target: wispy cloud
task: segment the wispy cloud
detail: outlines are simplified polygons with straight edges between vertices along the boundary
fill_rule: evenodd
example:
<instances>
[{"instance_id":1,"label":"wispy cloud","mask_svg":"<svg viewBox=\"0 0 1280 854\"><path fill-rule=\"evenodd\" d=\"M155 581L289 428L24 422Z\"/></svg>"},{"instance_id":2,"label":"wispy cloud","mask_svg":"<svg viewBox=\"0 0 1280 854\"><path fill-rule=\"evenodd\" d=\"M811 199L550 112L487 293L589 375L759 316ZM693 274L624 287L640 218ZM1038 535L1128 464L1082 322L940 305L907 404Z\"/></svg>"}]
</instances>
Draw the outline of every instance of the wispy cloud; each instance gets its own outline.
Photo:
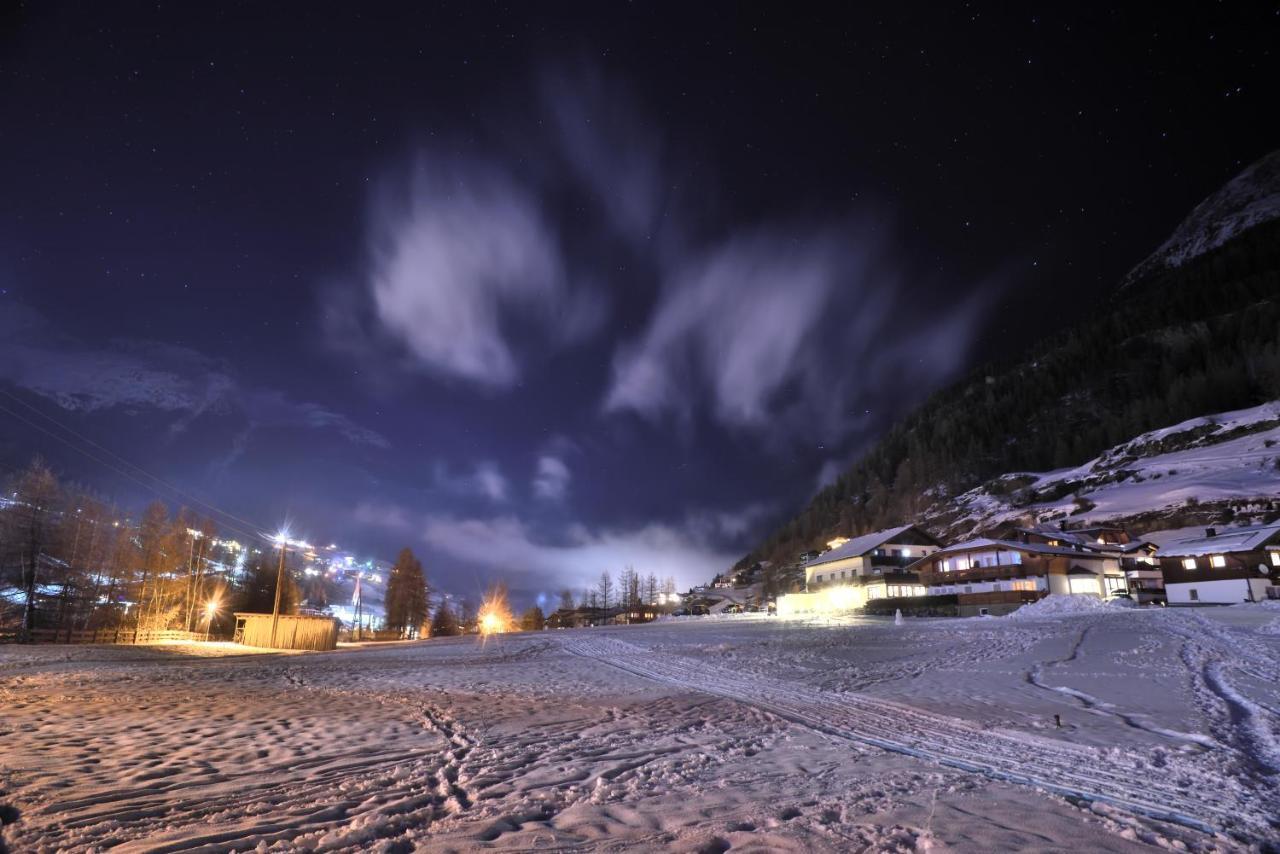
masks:
<instances>
[{"instance_id":1,"label":"wispy cloud","mask_svg":"<svg viewBox=\"0 0 1280 854\"><path fill-rule=\"evenodd\" d=\"M494 461L482 461L477 463L468 471L456 474L446 462L441 461L435 465L433 473L434 484L438 488L456 495L481 497L495 503L507 502L509 495L509 481Z\"/></svg>"},{"instance_id":2,"label":"wispy cloud","mask_svg":"<svg viewBox=\"0 0 1280 854\"><path fill-rule=\"evenodd\" d=\"M560 457L549 454L543 454L538 457L535 474L532 485L535 497L551 501L561 501L566 497L572 476L569 467Z\"/></svg>"},{"instance_id":3,"label":"wispy cloud","mask_svg":"<svg viewBox=\"0 0 1280 854\"><path fill-rule=\"evenodd\" d=\"M654 420L669 415L686 418L705 401L720 424L770 435L836 440L856 427L869 406L915 400L958 370L977 330L986 289L961 304L922 300L924 290L913 286L908 264L896 263L879 229L865 222L823 227L770 226L739 235L678 266L670 275L654 313L639 338L621 346L615 358L613 379L604 399L605 412L632 411Z\"/></svg>"},{"instance_id":4,"label":"wispy cloud","mask_svg":"<svg viewBox=\"0 0 1280 854\"><path fill-rule=\"evenodd\" d=\"M371 203L369 250L363 285L378 332L404 348L413 364L434 374L494 388L511 387L523 374L523 357L513 339L535 340L553 348L580 339L595 329L601 319L602 299L570 286L561 255L559 234L536 196L494 160L449 158L423 151L407 171L389 176ZM349 291L334 298L353 300Z\"/></svg>"}]
</instances>

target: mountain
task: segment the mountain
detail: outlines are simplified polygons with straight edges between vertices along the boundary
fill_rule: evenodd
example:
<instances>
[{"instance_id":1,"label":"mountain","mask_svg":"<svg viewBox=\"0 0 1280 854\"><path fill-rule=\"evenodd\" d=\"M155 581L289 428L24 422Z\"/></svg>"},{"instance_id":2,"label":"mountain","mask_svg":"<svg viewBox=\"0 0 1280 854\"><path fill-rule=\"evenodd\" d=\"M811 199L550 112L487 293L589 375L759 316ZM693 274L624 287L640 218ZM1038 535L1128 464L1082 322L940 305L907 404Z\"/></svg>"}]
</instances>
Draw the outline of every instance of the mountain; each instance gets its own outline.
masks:
<instances>
[{"instance_id":1,"label":"mountain","mask_svg":"<svg viewBox=\"0 0 1280 854\"><path fill-rule=\"evenodd\" d=\"M1189 261L1223 245L1237 235L1255 226L1280 218L1280 149L1252 164L1216 192L1200 203L1159 248L1130 272L1126 278L1126 284L1142 280L1160 272L1182 266Z\"/></svg>"},{"instance_id":2,"label":"mountain","mask_svg":"<svg viewBox=\"0 0 1280 854\"><path fill-rule=\"evenodd\" d=\"M1148 432L1108 450L1079 466L1047 473L1009 472L959 495L936 503L922 513L919 522L948 541L963 540L1010 522L1064 524L1074 527L1117 522L1138 532L1225 521L1246 522L1271 521L1280 515L1280 400L1252 408L1191 419L1172 426Z\"/></svg>"},{"instance_id":3,"label":"mountain","mask_svg":"<svg viewBox=\"0 0 1280 854\"><path fill-rule=\"evenodd\" d=\"M1015 507L1016 494L1047 476L1036 473L1087 468L1096 460L1155 431L1207 415L1251 408L1280 399L1280 217L1262 214L1274 206L1278 155L1272 154L1251 166L1198 207L1173 237L1080 324L1056 331L1043 317L1026 319L1044 326L1045 338L1021 357L981 366L931 398L895 425L854 464L734 566L742 570L761 560L780 568L835 536L852 536L906 522L936 523L940 534L963 528L975 532L996 521L995 515L967 514L961 497L976 489L1010 492L1011 509L1045 510ZM1067 477L1056 480L1063 494L1033 501L1095 502ZM1225 503L1211 512L1229 512Z\"/></svg>"}]
</instances>

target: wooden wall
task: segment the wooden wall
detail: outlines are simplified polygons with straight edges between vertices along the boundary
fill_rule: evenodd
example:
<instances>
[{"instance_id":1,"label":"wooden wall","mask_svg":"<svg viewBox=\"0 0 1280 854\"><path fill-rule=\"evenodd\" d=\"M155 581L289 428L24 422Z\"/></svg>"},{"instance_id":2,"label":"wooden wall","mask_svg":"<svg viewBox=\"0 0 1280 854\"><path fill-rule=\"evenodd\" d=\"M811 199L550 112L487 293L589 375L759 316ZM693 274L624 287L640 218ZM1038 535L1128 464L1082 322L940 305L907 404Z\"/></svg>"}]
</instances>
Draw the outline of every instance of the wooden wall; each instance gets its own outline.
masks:
<instances>
[{"instance_id":1,"label":"wooden wall","mask_svg":"<svg viewBox=\"0 0 1280 854\"><path fill-rule=\"evenodd\" d=\"M244 620L243 633L237 632L237 641L245 645L266 648L309 650L334 650L337 644L338 624L334 618L305 615L280 615L276 635L276 642L272 644L272 614L247 614L236 614L237 621Z\"/></svg>"}]
</instances>

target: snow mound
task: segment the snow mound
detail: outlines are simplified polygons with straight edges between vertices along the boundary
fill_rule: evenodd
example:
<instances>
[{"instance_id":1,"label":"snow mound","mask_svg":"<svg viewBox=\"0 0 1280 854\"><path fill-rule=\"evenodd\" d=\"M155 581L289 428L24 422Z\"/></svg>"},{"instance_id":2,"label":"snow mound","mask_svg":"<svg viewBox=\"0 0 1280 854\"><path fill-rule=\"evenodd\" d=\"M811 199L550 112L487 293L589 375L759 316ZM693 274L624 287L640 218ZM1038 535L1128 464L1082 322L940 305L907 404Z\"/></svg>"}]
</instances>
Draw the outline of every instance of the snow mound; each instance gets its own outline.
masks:
<instances>
[{"instance_id":1,"label":"snow mound","mask_svg":"<svg viewBox=\"0 0 1280 854\"><path fill-rule=\"evenodd\" d=\"M1134 603L1123 600L1116 600L1112 602L1106 602L1094 596L1083 595L1051 594L1036 602L1025 605L1007 616L1011 619L1034 619L1095 613L1108 613L1134 607Z\"/></svg>"}]
</instances>

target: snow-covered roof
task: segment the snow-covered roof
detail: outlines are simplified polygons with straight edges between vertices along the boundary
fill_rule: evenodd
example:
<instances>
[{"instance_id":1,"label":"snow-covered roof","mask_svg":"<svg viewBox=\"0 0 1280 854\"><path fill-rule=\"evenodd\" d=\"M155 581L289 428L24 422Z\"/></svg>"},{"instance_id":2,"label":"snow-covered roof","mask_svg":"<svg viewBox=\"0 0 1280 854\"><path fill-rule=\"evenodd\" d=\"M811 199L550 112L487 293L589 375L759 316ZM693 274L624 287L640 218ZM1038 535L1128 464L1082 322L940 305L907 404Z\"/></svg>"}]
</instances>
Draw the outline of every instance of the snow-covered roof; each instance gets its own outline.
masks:
<instances>
[{"instance_id":1,"label":"snow-covered roof","mask_svg":"<svg viewBox=\"0 0 1280 854\"><path fill-rule=\"evenodd\" d=\"M904 525L867 534L852 539L836 548L824 553L810 562L808 567L861 556L892 540L906 531L912 529L914 525Z\"/></svg>"},{"instance_id":2,"label":"snow-covered roof","mask_svg":"<svg viewBox=\"0 0 1280 854\"><path fill-rule=\"evenodd\" d=\"M1218 530L1214 536L1203 535L1175 540L1164 545L1157 554L1163 557L1199 556L1203 555L1260 550L1273 539L1280 536L1280 525L1262 525L1237 528L1227 528Z\"/></svg>"},{"instance_id":3,"label":"snow-covered roof","mask_svg":"<svg viewBox=\"0 0 1280 854\"><path fill-rule=\"evenodd\" d=\"M1083 551L1072 548L1058 547L1035 543L1026 543L1015 541L986 538L978 538L972 540L943 548L930 554L929 558L990 548L997 548L1041 554L1060 555L1086 559L1107 557L1099 552Z\"/></svg>"}]
</instances>

